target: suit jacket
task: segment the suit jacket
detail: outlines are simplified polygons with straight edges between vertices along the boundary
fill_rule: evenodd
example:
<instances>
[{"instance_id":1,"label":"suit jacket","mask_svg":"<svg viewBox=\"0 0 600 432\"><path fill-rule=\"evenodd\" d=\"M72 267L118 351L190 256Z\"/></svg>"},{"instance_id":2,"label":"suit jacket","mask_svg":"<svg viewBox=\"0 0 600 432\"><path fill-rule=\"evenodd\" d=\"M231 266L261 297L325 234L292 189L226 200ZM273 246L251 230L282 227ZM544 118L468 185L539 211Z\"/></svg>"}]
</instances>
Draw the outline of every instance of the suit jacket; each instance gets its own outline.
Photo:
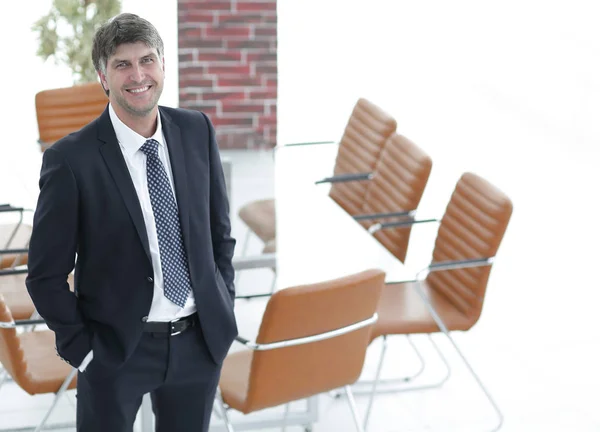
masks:
<instances>
[{"instance_id":1,"label":"suit jacket","mask_svg":"<svg viewBox=\"0 0 600 432\"><path fill-rule=\"evenodd\" d=\"M61 139L44 152L39 186L40 192L36 208L29 250L27 288L38 311L55 333L58 355L77 368L92 348L95 360L115 369L126 361L138 343L151 305L153 290L153 272L147 235L140 204L114 131L107 108L100 117L79 131ZM213 127L202 112L159 107L163 129L167 142L185 247L187 251L192 288L203 335L215 363L222 363L237 333L233 304L235 295L232 261L235 241L230 235L229 206L223 172ZM67 277L75 267L74 292L69 289Z\"/></svg>"}]
</instances>

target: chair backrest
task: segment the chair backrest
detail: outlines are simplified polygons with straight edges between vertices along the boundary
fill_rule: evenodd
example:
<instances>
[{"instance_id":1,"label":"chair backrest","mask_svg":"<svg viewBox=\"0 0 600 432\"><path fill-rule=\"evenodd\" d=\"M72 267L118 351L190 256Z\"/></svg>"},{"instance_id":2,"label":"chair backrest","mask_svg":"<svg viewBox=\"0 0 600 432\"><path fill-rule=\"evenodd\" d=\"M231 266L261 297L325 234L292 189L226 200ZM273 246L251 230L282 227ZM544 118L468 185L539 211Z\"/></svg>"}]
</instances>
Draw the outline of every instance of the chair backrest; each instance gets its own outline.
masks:
<instances>
[{"instance_id":1,"label":"chair backrest","mask_svg":"<svg viewBox=\"0 0 600 432\"><path fill-rule=\"evenodd\" d=\"M251 367L247 400L247 412L279 405L354 383L360 377L373 324L342 335L319 341L299 345L254 352ZM369 319L375 314L383 286L385 275L381 270L368 270L357 274L330 281L280 290L271 297L265 311L256 342L264 344L322 334Z\"/></svg>"},{"instance_id":2,"label":"chair backrest","mask_svg":"<svg viewBox=\"0 0 600 432\"><path fill-rule=\"evenodd\" d=\"M501 191L484 179L474 173L465 173L460 178L450 199L440 224L433 252L433 262L495 257L511 217L513 208L511 200ZM461 312L475 323L481 314L486 289L492 265L478 267L432 272L427 277L427 284L434 290L445 297Z\"/></svg>"},{"instance_id":3,"label":"chair backrest","mask_svg":"<svg viewBox=\"0 0 600 432\"><path fill-rule=\"evenodd\" d=\"M365 214L397 212L416 210L421 200L432 169L432 160L423 150L405 137L394 132L388 139L385 144L375 169L374 177L369 183L361 213ZM393 229L378 230L374 235L383 245L401 261L405 261L411 230L410 226ZM389 218L391 219L369 220L361 221L362 225L366 228L377 222L394 221L399 218Z\"/></svg>"},{"instance_id":4,"label":"chair backrest","mask_svg":"<svg viewBox=\"0 0 600 432\"><path fill-rule=\"evenodd\" d=\"M100 115L108 105L108 99L100 83L95 82L66 88L45 90L36 94L35 101L37 120L42 151L59 139L82 128Z\"/></svg>"},{"instance_id":5,"label":"chair backrest","mask_svg":"<svg viewBox=\"0 0 600 432\"><path fill-rule=\"evenodd\" d=\"M25 224L15 225L17 224L0 224L0 249L26 249L28 246L32 228L31 225ZM0 250L0 269L7 268L17 265L23 265L28 263L28 253L14 254L2 254Z\"/></svg>"},{"instance_id":6,"label":"chair backrest","mask_svg":"<svg viewBox=\"0 0 600 432\"><path fill-rule=\"evenodd\" d=\"M22 387L26 367L24 355L16 329L17 328L0 328L0 362L12 378ZM5 323L12 323L13 319L12 315L1 293L0 296L0 322Z\"/></svg>"},{"instance_id":7,"label":"chair backrest","mask_svg":"<svg viewBox=\"0 0 600 432\"><path fill-rule=\"evenodd\" d=\"M372 172L380 156L381 150L387 138L396 130L397 124L395 119L373 103L361 97L354 107L340 141L334 169L334 175ZM369 181L351 181L353 182L333 183L329 195L334 200L351 215L360 213Z\"/></svg>"}]
</instances>

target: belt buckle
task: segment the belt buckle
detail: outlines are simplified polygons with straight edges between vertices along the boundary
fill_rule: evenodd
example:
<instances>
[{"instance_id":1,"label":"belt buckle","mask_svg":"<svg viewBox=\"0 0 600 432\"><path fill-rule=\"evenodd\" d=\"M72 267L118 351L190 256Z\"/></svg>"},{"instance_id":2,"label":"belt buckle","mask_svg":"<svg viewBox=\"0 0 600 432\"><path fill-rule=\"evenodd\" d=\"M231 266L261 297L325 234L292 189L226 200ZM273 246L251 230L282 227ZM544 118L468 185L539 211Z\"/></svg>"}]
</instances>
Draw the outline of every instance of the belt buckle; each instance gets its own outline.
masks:
<instances>
[{"instance_id":1,"label":"belt buckle","mask_svg":"<svg viewBox=\"0 0 600 432\"><path fill-rule=\"evenodd\" d=\"M177 335L183 332L183 329L178 331L174 332L175 328L175 323L176 323L182 320L181 319L177 319L179 320L173 321L170 324L170 331L171 329L170 336L172 336Z\"/></svg>"}]
</instances>

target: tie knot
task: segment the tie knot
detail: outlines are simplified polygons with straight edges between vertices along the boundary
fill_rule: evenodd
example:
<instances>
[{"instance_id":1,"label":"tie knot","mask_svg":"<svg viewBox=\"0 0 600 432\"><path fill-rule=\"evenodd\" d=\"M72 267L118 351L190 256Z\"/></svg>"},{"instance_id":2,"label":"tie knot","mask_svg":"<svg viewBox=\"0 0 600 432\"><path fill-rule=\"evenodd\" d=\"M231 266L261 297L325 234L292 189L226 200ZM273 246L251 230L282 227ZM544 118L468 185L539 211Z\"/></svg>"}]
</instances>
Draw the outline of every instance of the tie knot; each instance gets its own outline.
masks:
<instances>
[{"instance_id":1,"label":"tie knot","mask_svg":"<svg viewBox=\"0 0 600 432\"><path fill-rule=\"evenodd\" d=\"M158 156L158 148L159 142L153 139L149 139L141 146L140 150L146 154L148 156Z\"/></svg>"}]
</instances>

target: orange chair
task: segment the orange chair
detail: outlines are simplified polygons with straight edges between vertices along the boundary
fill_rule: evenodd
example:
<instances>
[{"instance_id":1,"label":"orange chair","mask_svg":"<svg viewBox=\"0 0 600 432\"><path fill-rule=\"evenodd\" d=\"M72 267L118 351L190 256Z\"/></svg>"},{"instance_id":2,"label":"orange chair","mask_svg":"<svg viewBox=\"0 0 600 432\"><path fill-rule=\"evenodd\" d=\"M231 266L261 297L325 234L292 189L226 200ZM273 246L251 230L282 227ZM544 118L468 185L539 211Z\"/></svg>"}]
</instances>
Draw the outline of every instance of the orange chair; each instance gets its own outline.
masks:
<instances>
[{"instance_id":1,"label":"orange chair","mask_svg":"<svg viewBox=\"0 0 600 432\"><path fill-rule=\"evenodd\" d=\"M413 220L427 184L432 168L432 160L422 149L403 136L393 132L385 142L371 179L368 183L364 200L359 212L352 217L358 221L367 229L373 226L374 219L383 222L393 220ZM411 230L410 226L405 226L395 229L390 229L374 233L377 240L401 261L405 261ZM262 254L276 253L276 238L266 241ZM236 298L248 299L267 296L273 292L276 280L275 275L270 293L262 294L240 295Z\"/></svg>"},{"instance_id":2,"label":"orange chair","mask_svg":"<svg viewBox=\"0 0 600 432\"><path fill-rule=\"evenodd\" d=\"M383 290L378 309L379 319L372 332L371 339L383 337L382 351L366 417L367 421L378 383L387 344L387 336L441 333L446 335L464 362L496 412L498 421L495 431L503 424L503 416L497 405L450 335L452 331L467 331L475 325L481 316L487 286L493 262L511 218L513 206L511 200L501 191L481 177L471 173L464 173L458 182L440 222L431 264L417 275L417 281L387 284ZM378 230L408 226L413 222L381 223ZM441 351L430 338L440 356ZM428 275L423 279L422 274Z\"/></svg>"},{"instance_id":3,"label":"orange chair","mask_svg":"<svg viewBox=\"0 0 600 432\"><path fill-rule=\"evenodd\" d=\"M251 350L229 354L224 362L219 385L220 391L218 401L229 432L234 431L226 409L234 409L245 414L299 400L341 387L345 387L357 430L362 431L362 425L358 418L350 386L360 376L371 335L371 329L377 318L376 311L386 275L381 270L369 270L357 274L325 282L285 289L275 292L270 298L263 316L256 342L251 342L241 337L236 339Z\"/></svg>"},{"instance_id":4,"label":"orange chair","mask_svg":"<svg viewBox=\"0 0 600 432\"><path fill-rule=\"evenodd\" d=\"M34 305L27 291L25 283L26 275L26 270L0 270L0 295L3 295L5 304L11 312L12 317L17 320L25 320L33 317L36 310Z\"/></svg>"},{"instance_id":5,"label":"orange chair","mask_svg":"<svg viewBox=\"0 0 600 432\"><path fill-rule=\"evenodd\" d=\"M371 102L361 97L357 102L353 109L339 144L334 170L334 176L321 180L321 182L332 183L330 195L339 205L352 215L360 212L366 192L368 183L377 162L384 143L389 136L396 130L397 124L395 119ZM252 231L265 243L275 238L275 199L265 199L251 202L243 206L238 213L239 217L249 228L243 247L244 254ZM306 143L310 144L324 144L322 143Z\"/></svg>"},{"instance_id":6,"label":"orange chair","mask_svg":"<svg viewBox=\"0 0 600 432\"><path fill-rule=\"evenodd\" d=\"M29 210L20 207L16 207L9 204L0 204L0 215L6 215L18 213L19 217L17 221L13 223L4 223L0 224L0 269L14 268L20 265L27 264L27 250L32 229L31 225L27 224L23 222L25 212Z\"/></svg>"},{"instance_id":7,"label":"orange chair","mask_svg":"<svg viewBox=\"0 0 600 432\"><path fill-rule=\"evenodd\" d=\"M31 331L18 334L16 329L17 325L30 325L44 322L40 320L15 323L12 315L5 302L4 297L0 293L0 361L6 372L18 386L31 395L54 393L55 397L51 406L39 425L35 428L35 432L41 431L61 396L68 390L76 387L76 370L64 362L56 355L54 333L48 330L40 331Z\"/></svg>"},{"instance_id":8,"label":"orange chair","mask_svg":"<svg viewBox=\"0 0 600 432\"><path fill-rule=\"evenodd\" d=\"M373 219L383 223L399 219L403 220L413 218L419 205L427 184L432 168L432 159L422 149L404 136L394 133L386 141L374 171L373 177L369 184L361 210L361 214L353 216L366 228L373 226ZM375 238L402 262L405 261L411 230L410 225L394 229L390 228L385 230L374 232Z\"/></svg>"},{"instance_id":9,"label":"orange chair","mask_svg":"<svg viewBox=\"0 0 600 432\"><path fill-rule=\"evenodd\" d=\"M59 139L82 128L100 115L108 105L108 99L100 83L94 82L75 86L41 91L35 95L35 103L39 135L39 142L42 152Z\"/></svg>"}]
</instances>

